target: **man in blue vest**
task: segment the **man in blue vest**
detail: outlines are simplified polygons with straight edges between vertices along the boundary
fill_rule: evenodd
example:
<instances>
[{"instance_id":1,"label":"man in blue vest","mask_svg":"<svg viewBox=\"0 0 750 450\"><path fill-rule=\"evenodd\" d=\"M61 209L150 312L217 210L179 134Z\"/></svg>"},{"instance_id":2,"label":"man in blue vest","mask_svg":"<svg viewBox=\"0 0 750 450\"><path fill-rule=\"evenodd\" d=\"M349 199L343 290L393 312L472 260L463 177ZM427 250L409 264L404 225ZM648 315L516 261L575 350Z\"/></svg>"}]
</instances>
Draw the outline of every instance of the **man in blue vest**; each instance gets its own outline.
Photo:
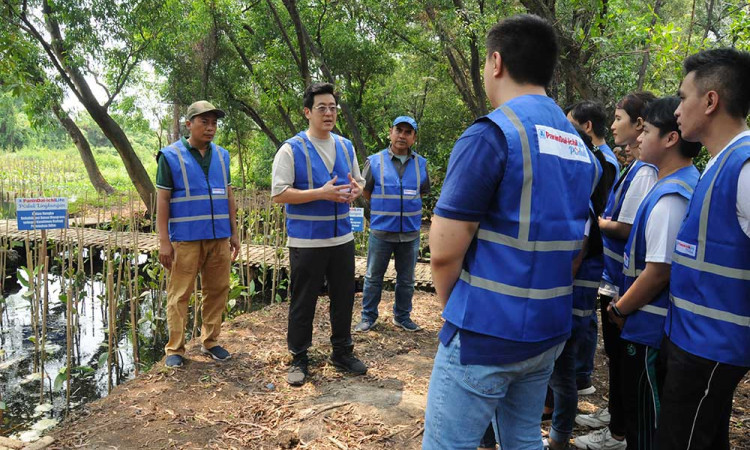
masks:
<instances>
[{"instance_id":1,"label":"man in blue vest","mask_svg":"<svg viewBox=\"0 0 750 450\"><path fill-rule=\"evenodd\" d=\"M491 419L498 426L504 449L540 449L540 421L547 385L555 361L571 332L573 260L582 247L590 197L597 181L596 160L555 102L546 95L545 87L550 83L558 57L558 42L553 26L537 16L520 14L497 23L488 33L484 75L485 91L495 110L469 127L455 144L430 231L431 265L437 297L445 307L442 314L445 320L429 386L423 443L425 449L475 449Z\"/></svg>"},{"instance_id":2,"label":"man in blue vest","mask_svg":"<svg viewBox=\"0 0 750 450\"><path fill-rule=\"evenodd\" d=\"M390 258L393 253L397 276L396 280L393 323L406 331L417 331L421 329L410 317L414 287L414 272L419 251L422 208L422 196L429 193L429 181L425 159L411 150L416 140L417 122L409 116L400 116L395 119L389 131L390 147L367 158L363 172L366 184L362 195L370 202L371 209L367 267L363 290L362 320L354 327L354 332L367 332L373 327L378 317L378 307L381 297L383 280Z\"/></svg>"},{"instance_id":3,"label":"man in blue vest","mask_svg":"<svg viewBox=\"0 0 750 450\"><path fill-rule=\"evenodd\" d=\"M702 51L687 58L682 65L686 74L679 89L680 102L675 113L684 140L703 143L711 157L698 182L687 210L687 215L677 236L672 261L669 305L665 325L666 336L661 347L666 369L657 439L659 450L686 449L729 449L728 431L734 390L750 367L750 131L746 122L750 106L750 53L728 48Z\"/></svg>"},{"instance_id":4,"label":"man in blue vest","mask_svg":"<svg viewBox=\"0 0 750 450\"><path fill-rule=\"evenodd\" d=\"M312 343L313 322L317 301L325 279L330 300L331 340L333 351L329 360L337 369L356 374L365 374L368 368L354 356L351 334L351 324L354 296L354 243L349 216L349 204L361 195L364 182L360 173L354 149L350 141L333 133L338 110L338 97L330 83L314 83L305 90L303 102L305 115L309 123L309 128L286 141L275 155L272 171L272 198L274 202L286 204L287 231L291 273L291 296L288 320L287 344L293 358L286 382L293 386L300 386L307 380L309 363L308 350Z\"/></svg>"},{"instance_id":5,"label":"man in blue vest","mask_svg":"<svg viewBox=\"0 0 750 450\"><path fill-rule=\"evenodd\" d=\"M230 182L230 159L227 151L211 142L217 130L218 120L226 115L207 101L198 101L188 107L186 126L191 135L160 150L157 156L157 227L160 240L159 261L170 273L167 289L167 317L169 340L165 348L167 367L181 367L184 361L185 343L184 331L187 323L188 301L194 289L195 277L200 273L203 300L201 310L202 323L201 334L202 343L201 352L221 362L231 358L231 354L217 343L223 318L223 313L228 295L231 260L237 257L240 247L236 226L236 207Z\"/></svg>"},{"instance_id":6,"label":"man in blue vest","mask_svg":"<svg viewBox=\"0 0 750 450\"><path fill-rule=\"evenodd\" d=\"M657 363L667 309L672 255L676 237L686 213L688 204L700 174L691 161L700 151L702 144L681 139L674 113L680 101L677 97L664 97L651 103L645 108L643 130L638 139L641 160L658 167L658 181L640 204L623 256L623 285L620 290L620 297L608 306L609 320L622 330L621 337L626 343L626 350L621 360L626 440L629 448L648 450L656 447L655 436L663 371Z\"/></svg>"},{"instance_id":7,"label":"man in blue vest","mask_svg":"<svg viewBox=\"0 0 750 450\"><path fill-rule=\"evenodd\" d=\"M607 116L604 106L599 101L585 100L577 103L567 109L567 118L591 138L595 153L603 168L602 176L592 199L597 218L602 211L607 201L612 185L619 179L620 166L616 156L605 140ZM578 311L578 318L583 324L576 350L576 382L579 395L589 395L595 392L591 377L593 370L598 331L597 315L595 309L587 307ZM574 303L584 303L595 307L599 284L603 270L602 241L598 223L594 223L588 241L588 249L574 282Z\"/></svg>"}]
</instances>

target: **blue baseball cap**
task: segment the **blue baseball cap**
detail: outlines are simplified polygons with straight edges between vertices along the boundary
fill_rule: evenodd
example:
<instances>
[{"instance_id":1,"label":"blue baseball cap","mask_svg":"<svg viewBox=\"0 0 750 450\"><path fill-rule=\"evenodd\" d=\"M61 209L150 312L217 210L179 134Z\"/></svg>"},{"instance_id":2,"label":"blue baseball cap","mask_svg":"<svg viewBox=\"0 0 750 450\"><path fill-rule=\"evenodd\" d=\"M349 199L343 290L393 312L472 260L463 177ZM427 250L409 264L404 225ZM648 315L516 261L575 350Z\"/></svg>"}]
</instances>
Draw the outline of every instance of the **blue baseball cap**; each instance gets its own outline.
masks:
<instances>
[{"instance_id":1,"label":"blue baseball cap","mask_svg":"<svg viewBox=\"0 0 750 450\"><path fill-rule=\"evenodd\" d=\"M410 125L414 130L416 133L418 126L417 128L417 123L412 117L408 116L398 116L393 122L392 126L395 126L402 123L406 123Z\"/></svg>"}]
</instances>

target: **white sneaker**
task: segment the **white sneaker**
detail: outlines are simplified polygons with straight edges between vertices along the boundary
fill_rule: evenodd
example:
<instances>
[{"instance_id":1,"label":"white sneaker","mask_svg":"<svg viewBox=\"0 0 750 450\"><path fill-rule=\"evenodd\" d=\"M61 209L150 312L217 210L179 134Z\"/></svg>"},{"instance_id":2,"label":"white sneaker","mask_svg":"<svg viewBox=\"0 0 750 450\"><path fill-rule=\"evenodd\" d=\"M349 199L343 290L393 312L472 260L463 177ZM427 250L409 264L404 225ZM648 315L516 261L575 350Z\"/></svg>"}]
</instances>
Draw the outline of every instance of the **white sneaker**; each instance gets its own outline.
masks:
<instances>
[{"instance_id":1,"label":"white sneaker","mask_svg":"<svg viewBox=\"0 0 750 450\"><path fill-rule=\"evenodd\" d=\"M625 450L627 446L626 440L619 441L613 438L608 428L609 427L594 431L586 435L575 438L574 443L576 448L588 450Z\"/></svg>"},{"instance_id":2,"label":"white sneaker","mask_svg":"<svg viewBox=\"0 0 750 450\"><path fill-rule=\"evenodd\" d=\"M588 386L588 387L578 390L578 395L581 396L590 395L596 392L596 388L592 385Z\"/></svg>"},{"instance_id":3,"label":"white sneaker","mask_svg":"<svg viewBox=\"0 0 750 450\"><path fill-rule=\"evenodd\" d=\"M592 414L588 414L576 415L575 420L576 424L583 426L587 426L591 428L600 428L608 426L610 422L611 417L608 411L608 408L604 408L599 410Z\"/></svg>"}]
</instances>

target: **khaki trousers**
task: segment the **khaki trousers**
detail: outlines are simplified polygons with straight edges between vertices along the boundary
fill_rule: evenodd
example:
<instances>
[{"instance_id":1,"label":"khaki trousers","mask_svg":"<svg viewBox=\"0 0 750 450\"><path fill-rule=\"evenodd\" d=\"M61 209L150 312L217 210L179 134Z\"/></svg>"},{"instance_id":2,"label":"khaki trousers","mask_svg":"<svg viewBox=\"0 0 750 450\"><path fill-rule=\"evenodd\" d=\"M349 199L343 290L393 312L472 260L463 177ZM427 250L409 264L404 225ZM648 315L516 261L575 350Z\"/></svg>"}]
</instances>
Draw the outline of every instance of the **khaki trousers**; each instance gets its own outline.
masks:
<instances>
[{"instance_id":1,"label":"khaki trousers","mask_svg":"<svg viewBox=\"0 0 750 450\"><path fill-rule=\"evenodd\" d=\"M185 329L188 318L188 302L193 291L197 274L201 274L202 294L202 318L201 337L203 346L208 349L216 346L223 318L223 313L228 296L231 264L231 256L228 238L193 241L173 242L174 258L167 287L167 318L169 333L169 340L165 348L166 355L185 355Z\"/></svg>"}]
</instances>

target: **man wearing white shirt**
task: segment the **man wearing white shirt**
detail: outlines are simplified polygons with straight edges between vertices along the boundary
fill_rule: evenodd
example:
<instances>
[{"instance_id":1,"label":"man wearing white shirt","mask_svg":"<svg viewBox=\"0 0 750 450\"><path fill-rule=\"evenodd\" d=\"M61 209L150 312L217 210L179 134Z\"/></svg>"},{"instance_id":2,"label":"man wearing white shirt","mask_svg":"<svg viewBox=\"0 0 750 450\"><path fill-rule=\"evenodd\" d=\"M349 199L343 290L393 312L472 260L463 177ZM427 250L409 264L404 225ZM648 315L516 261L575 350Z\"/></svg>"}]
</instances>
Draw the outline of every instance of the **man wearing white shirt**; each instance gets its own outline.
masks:
<instances>
[{"instance_id":1,"label":"man wearing white shirt","mask_svg":"<svg viewBox=\"0 0 750 450\"><path fill-rule=\"evenodd\" d=\"M750 107L750 53L729 49L717 49L700 52L687 58L683 65L686 74L679 91L681 101L675 113L682 135L686 140L702 142L712 157L695 189L685 220L677 236L672 262L669 311L665 323L666 337L661 347L666 369L657 436L659 449L729 449L728 431L734 391L750 367L750 236L748 222L750 215L750 136L746 120Z\"/></svg>"},{"instance_id":2,"label":"man wearing white shirt","mask_svg":"<svg viewBox=\"0 0 750 450\"><path fill-rule=\"evenodd\" d=\"M305 115L309 122L309 128L286 141L276 154L272 169L272 198L274 202L286 204L286 217L291 275L291 294L287 338L288 348L294 357L286 380L291 386L303 385L308 375L308 350L312 343L313 320L318 296L325 278L330 300L331 341L333 349L330 360L337 369L356 374L365 374L368 367L353 355L353 344L351 336L351 322L354 294L354 245L349 214L349 204L361 195L364 182L361 176L352 143L348 140L333 133L338 109L338 97L330 83L314 83L305 90L303 103Z\"/></svg>"},{"instance_id":3,"label":"man wearing white shirt","mask_svg":"<svg viewBox=\"0 0 750 450\"><path fill-rule=\"evenodd\" d=\"M663 378L663 370L657 362L663 336L664 320L667 313L671 262L676 236L687 211L687 206L699 177L699 173L691 161L700 152L700 142L688 142L681 139L674 113L680 101L677 97L665 97L650 103L644 112L644 130L638 139L641 150L640 159L654 165L659 169L659 180L649 192L640 205L628 240L624 249L623 284L620 291L621 297L608 306L609 320L622 329L621 336L626 349L621 360L626 439L631 450L650 450L654 448L656 421L659 409L658 395Z\"/></svg>"}]
</instances>

